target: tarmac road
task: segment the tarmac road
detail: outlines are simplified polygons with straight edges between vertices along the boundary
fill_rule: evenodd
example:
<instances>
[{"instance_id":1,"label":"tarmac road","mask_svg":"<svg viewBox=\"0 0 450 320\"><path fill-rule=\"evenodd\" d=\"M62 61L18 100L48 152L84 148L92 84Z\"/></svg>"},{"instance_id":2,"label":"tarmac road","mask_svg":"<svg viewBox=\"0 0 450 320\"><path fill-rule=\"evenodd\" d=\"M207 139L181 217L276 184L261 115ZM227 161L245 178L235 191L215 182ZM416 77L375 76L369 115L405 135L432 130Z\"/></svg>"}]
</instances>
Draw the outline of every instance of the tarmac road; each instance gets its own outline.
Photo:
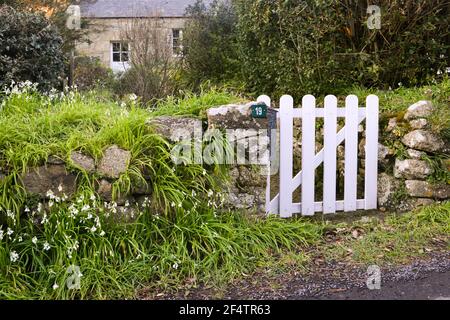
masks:
<instances>
[{"instance_id":1,"label":"tarmac road","mask_svg":"<svg viewBox=\"0 0 450 320\"><path fill-rule=\"evenodd\" d=\"M317 299L350 300L436 300L450 300L450 271L445 272L433 272L425 275L421 275L420 279L405 281L393 281L385 283L382 282L380 290L370 290L367 288L354 288L349 290L327 294L315 298Z\"/></svg>"}]
</instances>

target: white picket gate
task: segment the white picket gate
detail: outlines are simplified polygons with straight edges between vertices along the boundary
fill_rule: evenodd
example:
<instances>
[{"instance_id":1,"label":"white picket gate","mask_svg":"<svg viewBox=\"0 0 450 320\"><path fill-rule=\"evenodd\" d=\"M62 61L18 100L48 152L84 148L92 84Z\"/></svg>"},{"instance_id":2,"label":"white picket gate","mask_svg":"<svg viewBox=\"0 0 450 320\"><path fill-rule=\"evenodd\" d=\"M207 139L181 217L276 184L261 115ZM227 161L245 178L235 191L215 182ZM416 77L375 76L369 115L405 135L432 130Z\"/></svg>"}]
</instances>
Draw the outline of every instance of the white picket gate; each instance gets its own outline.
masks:
<instances>
[{"instance_id":1,"label":"white picket gate","mask_svg":"<svg viewBox=\"0 0 450 320\"><path fill-rule=\"evenodd\" d=\"M357 97L353 95L347 96L344 108L338 108L337 97L329 95L325 99L324 108L316 108L316 101L314 96L308 95L302 99L302 108L294 108L293 98L289 96L283 96L280 101L280 108L277 116L279 120L280 142L279 192L272 200L270 186L271 178L269 173L267 179L266 204L266 210L268 214L278 214L282 217L290 217L294 214L300 213L306 216L314 215L317 211L327 214L339 211L349 212L359 210L369 210L377 208L378 141L379 99L374 95L367 96L366 107L359 107ZM357 199L358 151L358 127L365 120L366 135L365 160L364 199ZM293 118L302 118L302 170L293 177ZM344 200L336 200L337 166L337 148L345 139L345 155ZM315 201L315 170L324 162L323 185L323 201ZM315 140L316 118L324 118L324 148L316 154ZM301 203L293 203L293 193L301 185ZM337 118L345 118L345 127L337 132ZM269 106L271 102L269 96L260 96L257 102L263 102Z\"/></svg>"}]
</instances>

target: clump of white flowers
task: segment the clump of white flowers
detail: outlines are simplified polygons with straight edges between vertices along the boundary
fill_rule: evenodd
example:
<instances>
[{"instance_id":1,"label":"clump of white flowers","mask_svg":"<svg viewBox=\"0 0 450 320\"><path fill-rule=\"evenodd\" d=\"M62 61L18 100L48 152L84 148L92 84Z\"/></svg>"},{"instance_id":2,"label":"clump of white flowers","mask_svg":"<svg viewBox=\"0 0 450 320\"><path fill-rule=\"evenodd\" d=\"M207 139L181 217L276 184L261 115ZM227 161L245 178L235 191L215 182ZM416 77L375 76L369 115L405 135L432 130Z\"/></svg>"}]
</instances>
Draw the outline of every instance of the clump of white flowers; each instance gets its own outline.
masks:
<instances>
[{"instance_id":1,"label":"clump of white flowers","mask_svg":"<svg viewBox=\"0 0 450 320\"><path fill-rule=\"evenodd\" d=\"M19 256L17 252L15 251L11 251L10 256L10 260L12 263L16 262L19 258Z\"/></svg>"},{"instance_id":2,"label":"clump of white flowers","mask_svg":"<svg viewBox=\"0 0 450 320\"><path fill-rule=\"evenodd\" d=\"M43 246L43 250L45 251L49 251L51 247L50 248L50 244L46 241Z\"/></svg>"},{"instance_id":3,"label":"clump of white flowers","mask_svg":"<svg viewBox=\"0 0 450 320\"><path fill-rule=\"evenodd\" d=\"M28 93L36 92L37 91L38 83L34 83L28 80L27 80L23 82L16 82L12 79L10 86L5 88L3 92L6 96L15 95L21 96L22 95Z\"/></svg>"}]
</instances>

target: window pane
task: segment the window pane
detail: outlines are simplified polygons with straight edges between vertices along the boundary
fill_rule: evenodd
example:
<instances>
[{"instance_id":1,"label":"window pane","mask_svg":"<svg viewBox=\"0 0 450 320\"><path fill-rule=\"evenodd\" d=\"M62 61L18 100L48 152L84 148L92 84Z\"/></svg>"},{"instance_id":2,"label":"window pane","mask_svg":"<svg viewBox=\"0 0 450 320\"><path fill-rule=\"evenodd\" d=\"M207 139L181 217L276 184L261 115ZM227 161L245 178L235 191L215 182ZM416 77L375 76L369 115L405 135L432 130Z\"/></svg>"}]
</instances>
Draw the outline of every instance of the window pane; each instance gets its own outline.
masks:
<instances>
[{"instance_id":1,"label":"window pane","mask_svg":"<svg viewBox=\"0 0 450 320\"><path fill-rule=\"evenodd\" d=\"M116 42L114 43L112 43L112 48L113 52L120 52L120 43Z\"/></svg>"},{"instance_id":2,"label":"window pane","mask_svg":"<svg viewBox=\"0 0 450 320\"><path fill-rule=\"evenodd\" d=\"M120 53L113 53L113 62L118 62L122 61L120 59Z\"/></svg>"},{"instance_id":3,"label":"window pane","mask_svg":"<svg viewBox=\"0 0 450 320\"><path fill-rule=\"evenodd\" d=\"M180 30L178 29L173 29L172 31L172 35L174 40L179 38L180 36Z\"/></svg>"},{"instance_id":4,"label":"window pane","mask_svg":"<svg viewBox=\"0 0 450 320\"><path fill-rule=\"evenodd\" d=\"M121 62L122 61L123 62L127 62L129 61L129 57L127 52L122 52L121 56L122 58Z\"/></svg>"},{"instance_id":5,"label":"window pane","mask_svg":"<svg viewBox=\"0 0 450 320\"><path fill-rule=\"evenodd\" d=\"M129 51L128 44L129 43L124 42L126 43L122 43L122 51Z\"/></svg>"}]
</instances>

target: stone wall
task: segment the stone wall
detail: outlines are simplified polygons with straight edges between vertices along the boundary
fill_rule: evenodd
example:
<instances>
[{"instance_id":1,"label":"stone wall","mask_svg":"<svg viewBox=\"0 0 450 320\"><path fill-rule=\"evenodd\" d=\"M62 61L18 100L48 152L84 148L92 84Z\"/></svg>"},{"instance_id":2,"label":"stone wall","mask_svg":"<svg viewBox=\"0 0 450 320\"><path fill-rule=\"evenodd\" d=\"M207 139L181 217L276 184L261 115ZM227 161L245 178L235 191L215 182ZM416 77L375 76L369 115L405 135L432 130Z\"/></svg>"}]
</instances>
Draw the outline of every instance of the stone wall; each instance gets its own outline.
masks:
<instances>
[{"instance_id":1,"label":"stone wall","mask_svg":"<svg viewBox=\"0 0 450 320\"><path fill-rule=\"evenodd\" d=\"M389 119L386 125L380 128L379 160L379 209L384 210L410 210L418 206L449 199L450 195L450 185L444 182L436 183L430 179L435 173L437 166L449 170L449 143L430 130L428 117L434 112L431 102L421 101L409 107L404 117ZM106 202L115 201L119 207L129 203L139 202L152 194L151 184L133 185L130 195L122 195L113 199L113 184L127 169L131 156L131 152L112 145L105 150L103 156L97 164L92 158L79 152L73 152L70 156L70 160L66 162L51 156L45 165L30 169L22 178L23 185L28 193L47 200L54 196L69 197L76 191L78 176L67 169L75 167L88 174L94 174L100 178L96 186L97 193ZM179 138L187 135L193 138L204 129L253 129L260 130L268 127L268 119L253 119L251 115L251 103L242 105L228 105L209 109L207 123L195 118L166 116L151 118L147 124L155 128L156 132L172 143L176 143ZM266 176L262 166L235 164L229 164L229 182L223 186L226 208L235 209L243 209L260 213L265 213ZM358 185L363 187L364 167L364 127L360 126L359 171ZM301 121L294 120L294 159L301 159ZM345 148L341 144L338 148L338 182L343 181ZM317 152L322 146L322 134L319 128L317 138ZM275 173L271 178L276 190L278 177ZM317 193L320 197L321 179L318 176ZM300 161L294 163L295 173L299 170ZM432 159L447 159L439 163L429 161Z\"/></svg>"},{"instance_id":2,"label":"stone wall","mask_svg":"<svg viewBox=\"0 0 450 320\"><path fill-rule=\"evenodd\" d=\"M436 201L446 200L450 198L450 186L448 182L439 182L433 181L432 176L436 174L436 170L449 171L449 142L444 140L431 130L429 119L435 111L431 101L420 101L409 107L403 117L391 118L383 129L383 140L393 146L399 151L396 156L386 157L392 165L383 167L379 177L379 204L381 208L407 210L423 205L428 205Z\"/></svg>"}]
</instances>

